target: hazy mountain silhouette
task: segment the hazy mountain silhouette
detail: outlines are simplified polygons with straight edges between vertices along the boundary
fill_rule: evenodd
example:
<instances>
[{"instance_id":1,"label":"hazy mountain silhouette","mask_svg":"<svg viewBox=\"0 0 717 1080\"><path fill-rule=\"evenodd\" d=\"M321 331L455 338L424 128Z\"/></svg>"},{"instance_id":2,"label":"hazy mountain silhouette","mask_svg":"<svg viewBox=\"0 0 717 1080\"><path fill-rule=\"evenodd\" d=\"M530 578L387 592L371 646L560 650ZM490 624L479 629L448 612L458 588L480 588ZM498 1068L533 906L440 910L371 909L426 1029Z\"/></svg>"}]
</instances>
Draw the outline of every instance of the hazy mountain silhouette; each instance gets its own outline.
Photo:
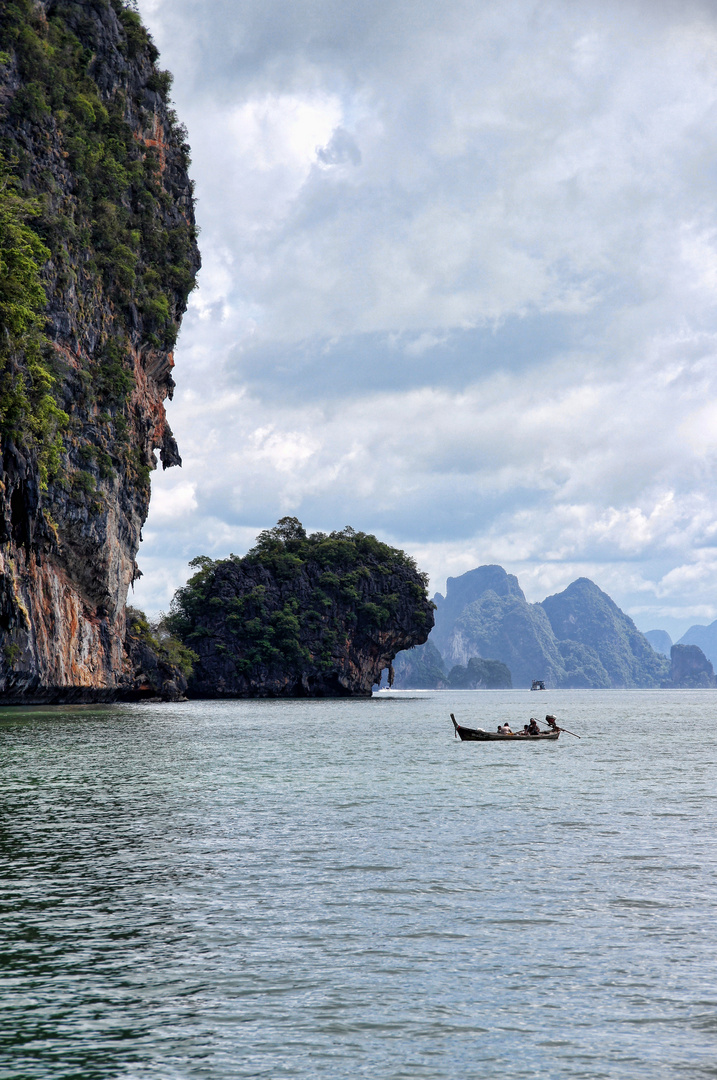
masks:
<instances>
[{"instance_id":1,"label":"hazy mountain silhouette","mask_svg":"<svg viewBox=\"0 0 717 1080\"><path fill-rule=\"evenodd\" d=\"M442 685L449 684L448 670L456 666L467 668L473 658L499 661L511 671L513 687L529 687L533 679L543 679L549 687L601 688L618 687L658 687L670 680L670 663L650 643L612 599L587 578L579 578L562 592L546 598L542 603L528 603L516 577L497 565L485 565L448 580L446 595L436 594L435 626L429 638L431 668L441 671ZM401 655L396 660L403 686L410 677ZM425 687L427 674L422 662L420 674Z\"/></svg>"},{"instance_id":2,"label":"hazy mountain silhouette","mask_svg":"<svg viewBox=\"0 0 717 1080\"><path fill-rule=\"evenodd\" d=\"M717 620L706 626L698 625L691 626L676 644L682 645L697 645L712 664L717 666Z\"/></svg>"},{"instance_id":3,"label":"hazy mountain silhouette","mask_svg":"<svg viewBox=\"0 0 717 1080\"><path fill-rule=\"evenodd\" d=\"M670 634L663 630L657 629L645 632L644 635L650 643L655 651L669 657L673 643Z\"/></svg>"}]
</instances>

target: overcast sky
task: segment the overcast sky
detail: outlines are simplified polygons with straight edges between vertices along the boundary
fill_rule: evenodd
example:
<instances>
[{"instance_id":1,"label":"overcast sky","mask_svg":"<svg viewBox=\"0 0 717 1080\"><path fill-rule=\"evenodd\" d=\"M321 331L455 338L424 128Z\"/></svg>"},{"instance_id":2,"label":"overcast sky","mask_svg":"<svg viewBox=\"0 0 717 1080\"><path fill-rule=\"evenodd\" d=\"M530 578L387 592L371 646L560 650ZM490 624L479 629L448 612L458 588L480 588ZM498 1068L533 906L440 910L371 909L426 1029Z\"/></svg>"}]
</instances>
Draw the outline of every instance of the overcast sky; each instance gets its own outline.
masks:
<instances>
[{"instance_id":1,"label":"overcast sky","mask_svg":"<svg viewBox=\"0 0 717 1080\"><path fill-rule=\"evenodd\" d=\"M529 600L539 600L586 574L647 629L663 627L677 637L689 624L717 619L717 4L628 0L140 0L140 9L175 80L173 96L192 145L203 268L175 352L177 391L167 411L184 459L183 468L154 473L152 504L138 560L144 573L132 601L152 612L167 607L194 554L244 553L259 530L292 513L311 530L355 526L409 550L442 592L446 577L492 561L517 574Z\"/></svg>"}]
</instances>

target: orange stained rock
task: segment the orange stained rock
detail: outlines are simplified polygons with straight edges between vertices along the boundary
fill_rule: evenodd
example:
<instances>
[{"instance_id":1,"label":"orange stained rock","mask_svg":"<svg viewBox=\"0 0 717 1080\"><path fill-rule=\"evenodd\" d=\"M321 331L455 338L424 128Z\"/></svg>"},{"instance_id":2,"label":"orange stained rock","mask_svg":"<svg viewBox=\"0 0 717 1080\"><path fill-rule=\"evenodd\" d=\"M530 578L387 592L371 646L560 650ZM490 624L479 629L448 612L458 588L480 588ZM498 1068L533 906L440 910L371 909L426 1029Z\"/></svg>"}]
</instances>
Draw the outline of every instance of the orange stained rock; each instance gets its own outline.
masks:
<instances>
[{"instance_id":1,"label":"orange stained rock","mask_svg":"<svg viewBox=\"0 0 717 1080\"><path fill-rule=\"evenodd\" d=\"M158 152L160 175L164 172L166 165L166 149L167 145L165 140L163 127L160 122L156 111L153 118L152 133L151 137L141 136L145 146L155 148Z\"/></svg>"}]
</instances>

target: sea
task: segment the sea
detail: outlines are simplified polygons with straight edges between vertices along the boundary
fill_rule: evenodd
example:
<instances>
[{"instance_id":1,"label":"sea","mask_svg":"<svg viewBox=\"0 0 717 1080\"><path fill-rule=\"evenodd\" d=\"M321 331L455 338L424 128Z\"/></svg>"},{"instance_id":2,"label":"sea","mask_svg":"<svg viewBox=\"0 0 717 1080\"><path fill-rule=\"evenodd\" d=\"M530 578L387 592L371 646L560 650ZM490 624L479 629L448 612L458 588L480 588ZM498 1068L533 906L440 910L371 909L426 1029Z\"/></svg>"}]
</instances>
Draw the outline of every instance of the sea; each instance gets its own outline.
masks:
<instances>
[{"instance_id":1,"label":"sea","mask_svg":"<svg viewBox=\"0 0 717 1080\"><path fill-rule=\"evenodd\" d=\"M175 1080L270 1078L457 1080L477 1078L653 1079L717 1078L717 691L551 691L382 692L370 700L215 701L104 706L6 708L0 711L0 1076L4 1078ZM518 725L550 711L567 729L556 743L463 743L455 739L449 713L468 726Z\"/></svg>"}]
</instances>

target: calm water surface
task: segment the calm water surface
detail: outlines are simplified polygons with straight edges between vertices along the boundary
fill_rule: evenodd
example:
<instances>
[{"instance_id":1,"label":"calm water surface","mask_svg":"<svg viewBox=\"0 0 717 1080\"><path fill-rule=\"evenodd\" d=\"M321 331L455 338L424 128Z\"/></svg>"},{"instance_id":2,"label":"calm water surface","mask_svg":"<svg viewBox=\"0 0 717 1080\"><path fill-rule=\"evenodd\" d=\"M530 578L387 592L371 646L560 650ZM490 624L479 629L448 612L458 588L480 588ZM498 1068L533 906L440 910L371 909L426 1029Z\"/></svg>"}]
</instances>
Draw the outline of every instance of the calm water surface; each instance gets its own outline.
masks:
<instances>
[{"instance_id":1,"label":"calm water surface","mask_svg":"<svg viewBox=\"0 0 717 1080\"><path fill-rule=\"evenodd\" d=\"M717 1078L717 692L396 693L365 702L247 702L0 711L0 841L2 928L0 1075L5 1078L351 1078L454 1080L458 1078ZM537 710L554 712L584 738L537 745L464 744L453 740L449 711L468 724L521 723Z\"/></svg>"}]
</instances>

